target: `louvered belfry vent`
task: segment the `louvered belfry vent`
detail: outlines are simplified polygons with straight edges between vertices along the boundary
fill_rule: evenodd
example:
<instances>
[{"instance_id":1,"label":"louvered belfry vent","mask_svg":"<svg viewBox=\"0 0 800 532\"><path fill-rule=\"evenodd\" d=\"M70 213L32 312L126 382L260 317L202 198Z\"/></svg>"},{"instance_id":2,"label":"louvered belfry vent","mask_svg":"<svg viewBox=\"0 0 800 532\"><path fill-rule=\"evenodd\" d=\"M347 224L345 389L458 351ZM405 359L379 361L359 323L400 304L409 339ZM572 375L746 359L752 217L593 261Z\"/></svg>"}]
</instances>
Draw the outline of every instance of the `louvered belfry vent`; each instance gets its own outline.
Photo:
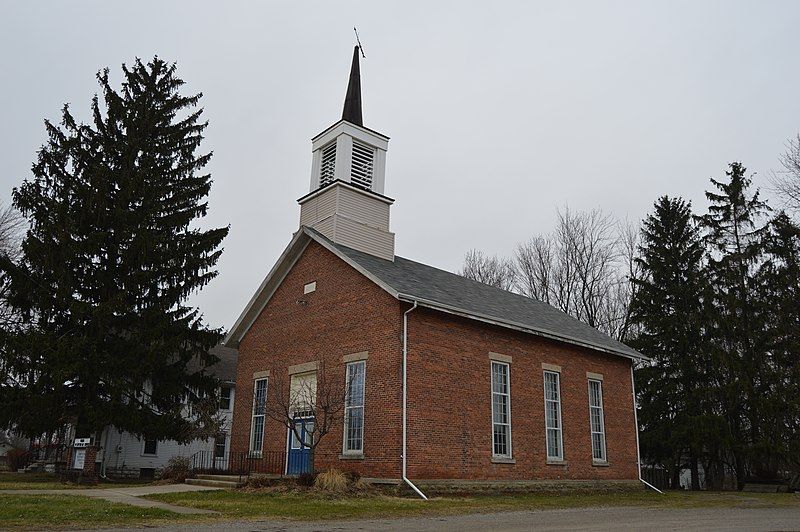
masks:
<instances>
[{"instance_id":1,"label":"louvered belfry vent","mask_svg":"<svg viewBox=\"0 0 800 532\"><path fill-rule=\"evenodd\" d=\"M351 183L356 186L368 190L372 188L374 168L375 149L368 145L353 141L351 169Z\"/></svg>"},{"instance_id":2,"label":"louvered belfry vent","mask_svg":"<svg viewBox=\"0 0 800 532\"><path fill-rule=\"evenodd\" d=\"M335 141L327 145L322 150L320 169L319 186L323 187L334 181L335 177L336 144Z\"/></svg>"},{"instance_id":3,"label":"louvered belfry vent","mask_svg":"<svg viewBox=\"0 0 800 532\"><path fill-rule=\"evenodd\" d=\"M359 72L360 49L355 46L347 94L341 119L311 139L312 151L309 193L300 198L300 226L312 228L333 242L390 261L394 260L394 234L390 230L390 208L394 200L384 195L386 158L389 137L363 126ZM313 290L306 285L306 292Z\"/></svg>"}]
</instances>

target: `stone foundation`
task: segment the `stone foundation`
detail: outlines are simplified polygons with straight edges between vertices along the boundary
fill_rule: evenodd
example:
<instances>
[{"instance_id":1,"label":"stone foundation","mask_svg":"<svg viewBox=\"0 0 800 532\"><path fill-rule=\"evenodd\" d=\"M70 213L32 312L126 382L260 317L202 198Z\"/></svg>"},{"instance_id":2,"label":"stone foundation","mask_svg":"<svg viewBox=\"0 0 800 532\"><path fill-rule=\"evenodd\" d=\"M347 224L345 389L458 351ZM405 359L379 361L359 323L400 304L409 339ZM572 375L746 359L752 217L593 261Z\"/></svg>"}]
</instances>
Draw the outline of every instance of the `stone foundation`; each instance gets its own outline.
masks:
<instances>
[{"instance_id":1,"label":"stone foundation","mask_svg":"<svg viewBox=\"0 0 800 532\"><path fill-rule=\"evenodd\" d=\"M138 479L142 478L142 472L140 468L123 467L115 468L106 467L106 476L113 479ZM153 474L153 479L160 479L163 472L163 468L155 468Z\"/></svg>"},{"instance_id":2,"label":"stone foundation","mask_svg":"<svg viewBox=\"0 0 800 532\"><path fill-rule=\"evenodd\" d=\"M429 480L411 481L426 495L437 495L467 493L483 493L487 494L510 493L555 493L570 494L624 492L641 491L645 489L644 485L637 480L531 480L509 481L477 481L444 479L442 480ZM399 488L404 492L413 490L404 482Z\"/></svg>"}]
</instances>

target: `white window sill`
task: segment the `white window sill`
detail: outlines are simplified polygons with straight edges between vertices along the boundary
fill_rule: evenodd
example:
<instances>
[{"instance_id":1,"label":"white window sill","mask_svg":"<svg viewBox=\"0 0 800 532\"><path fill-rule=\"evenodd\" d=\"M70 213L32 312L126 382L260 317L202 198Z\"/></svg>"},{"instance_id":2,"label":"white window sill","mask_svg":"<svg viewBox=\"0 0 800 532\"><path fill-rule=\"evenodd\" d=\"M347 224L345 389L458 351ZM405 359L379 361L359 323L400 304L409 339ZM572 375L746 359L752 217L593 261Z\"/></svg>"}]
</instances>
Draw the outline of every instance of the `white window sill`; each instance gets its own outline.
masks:
<instances>
[{"instance_id":1,"label":"white window sill","mask_svg":"<svg viewBox=\"0 0 800 532\"><path fill-rule=\"evenodd\" d=\"M511 457L499 456L493 456L491 460L492 463L503 464L515 464L516 460L515 459Z\"/></svg>"},{"instance_id":2,"label":"white window sill","mask_svg":"<svg viewBox=\"0 0 800 532\"><path fill-rule=\"evenodd\" d=\"M606 461L596 460L592 460L592 465L595 467L608 467L611 465Z\"/></svg>"},{"instance_id":3,"label":"white window sill","mask_svg":"<svg viewBox=\"0 0 800 532\"><path fill-rule=\"evenodd\" d=\"M339 454L339 459L342 460L363 460L365 457L363 453L345 453L340 455Z\"/></svg>"},{"instance_id":4,"label":"white window sill","mask_svg":"<svg viewBox=\"0 0 800 532\"><path fill-rule=\"evenodd\" d=\"M565 460L553 459L547 459L546 464L549 465L562 466L566 466L567 462Z\"/></svg>"}]
</instances>

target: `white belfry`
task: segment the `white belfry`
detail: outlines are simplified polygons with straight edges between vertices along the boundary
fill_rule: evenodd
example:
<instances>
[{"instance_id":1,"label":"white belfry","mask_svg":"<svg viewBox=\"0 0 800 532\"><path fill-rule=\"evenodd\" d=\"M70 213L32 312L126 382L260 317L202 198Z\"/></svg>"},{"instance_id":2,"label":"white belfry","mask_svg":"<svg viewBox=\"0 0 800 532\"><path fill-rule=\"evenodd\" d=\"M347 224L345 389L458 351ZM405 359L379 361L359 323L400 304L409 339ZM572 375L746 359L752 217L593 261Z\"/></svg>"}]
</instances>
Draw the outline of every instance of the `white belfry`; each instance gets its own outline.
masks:
<instances>
[{"instance_id":1,"label":"white belfry","mask_svg":"<svg viewBox=\"0 0 800 532\"><path fill-rule=\"evenodd\" d=\"M394 260L394 234L389 231L389 210L394 200L384 195L386 152L388 148L388 137L364 127L362 121L359 59L357 46L354 53L342 119L312 139L312 167L309 193L298 200L301 207L300 226L313 228L334 242L388 260Z\"/></svg>"}]
</instances>

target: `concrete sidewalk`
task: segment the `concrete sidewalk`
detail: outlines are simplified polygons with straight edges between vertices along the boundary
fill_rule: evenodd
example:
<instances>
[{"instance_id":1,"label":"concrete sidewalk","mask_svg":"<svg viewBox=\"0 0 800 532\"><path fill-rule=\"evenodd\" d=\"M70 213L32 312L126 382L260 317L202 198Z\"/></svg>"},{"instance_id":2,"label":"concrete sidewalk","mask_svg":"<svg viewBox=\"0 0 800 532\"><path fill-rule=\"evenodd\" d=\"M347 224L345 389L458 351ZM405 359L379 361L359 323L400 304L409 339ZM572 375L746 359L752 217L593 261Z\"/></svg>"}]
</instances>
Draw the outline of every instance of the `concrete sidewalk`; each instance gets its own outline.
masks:
<instances>
[{"instance_id":1,"label":"concrete sidewalk","mask_svg":"<svg viewBox=\"0 0 800 532\"><path fill-rule=\"evenodd\" d=\"M111 502L127 504L134 506L149 508L158 508L181 514L214 514L218 512L202 509L185 507L139 498L145 495L155 494L217 490L221 488L180 484L169 484L167 485L155 485L118 488L88 489L40 489L18 490L0 490L0 495L60 495L83 496L103 499Z\"/></svg>"}]
</instances>

